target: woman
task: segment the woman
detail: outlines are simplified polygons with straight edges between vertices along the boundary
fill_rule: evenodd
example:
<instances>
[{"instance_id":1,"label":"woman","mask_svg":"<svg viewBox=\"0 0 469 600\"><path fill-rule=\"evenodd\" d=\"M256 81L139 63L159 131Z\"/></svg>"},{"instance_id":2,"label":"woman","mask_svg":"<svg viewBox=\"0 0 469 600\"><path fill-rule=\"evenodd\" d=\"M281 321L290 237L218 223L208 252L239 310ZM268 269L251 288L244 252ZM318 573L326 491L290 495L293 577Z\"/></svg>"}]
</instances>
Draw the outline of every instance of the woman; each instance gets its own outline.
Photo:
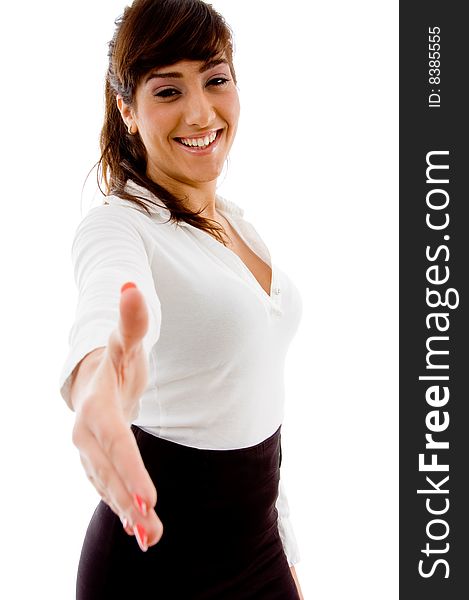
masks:
<instances>
[{"instance_id":1,"label":"woman","mask_svg":"<svg viewBox=\"0 0 469 600\"><path fill-rule=\"evenodd\" d=\"M100 172L107 188L106 204L93 208L77 227L72 250L79 296L76 319L70 334L70 351L61 373L61 393L76 416L73 437L86 473L102 498L87 529L78 570L76 598L89 600L151 593L161 599L297 599L302 597L294 569L299 554L288 518L288 503L280 483L281 445L280 431L283 414L283 365L287 347L297 328L301 312L301 299L293 283L272 263L270 254L254 227L243 218L243 209L216 194L216 184L236 134L240 108L232 57L231 31L217 11L200 0L136 0L117 22L110 48L106 90L106 114L101 136Z\"/></svg>"}]
</instances>

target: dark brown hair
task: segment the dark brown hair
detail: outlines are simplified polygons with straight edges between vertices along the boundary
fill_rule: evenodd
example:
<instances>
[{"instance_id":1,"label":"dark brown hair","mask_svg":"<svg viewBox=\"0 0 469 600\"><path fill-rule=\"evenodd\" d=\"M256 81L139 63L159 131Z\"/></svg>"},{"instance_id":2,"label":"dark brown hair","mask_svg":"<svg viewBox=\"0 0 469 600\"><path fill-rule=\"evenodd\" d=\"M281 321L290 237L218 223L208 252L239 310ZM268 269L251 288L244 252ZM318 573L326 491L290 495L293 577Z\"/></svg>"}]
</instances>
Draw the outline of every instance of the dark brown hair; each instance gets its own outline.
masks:
<instances>
[{"instance_id":1,"label":"dark brown hair","mask_svg":"<svg viewBox=\"0 0 469 600\"><path fill-rule=\"evenodd\" d=\"M120 114L116 101L116 94L121 95L125 104L132 106L136 89L143 76L152 69L168 66L181 60L194 60L206 62L224 55L229 64L234 83L236 84L236 77L233 65L233 50L232 31L223 18L211 5L199 0L135 0L115 22L116 28L113 38L109 43L109 62L105 87L105 116L100 138L101 156L98 162L98 185L104 182L107 194L113 194L136 203L149 212L146 203L151 201L129 193L124 189L129 179L148 190L162 201L171 214L170 220L177 222L182 220L209 233L225 243L219 232L224 230L215 221L201 216L198 212L191 211L184 203L187 198L179 198L146 176L147 156L145 147L138 133L130 136Z\"/></svg>"}]
</instances>

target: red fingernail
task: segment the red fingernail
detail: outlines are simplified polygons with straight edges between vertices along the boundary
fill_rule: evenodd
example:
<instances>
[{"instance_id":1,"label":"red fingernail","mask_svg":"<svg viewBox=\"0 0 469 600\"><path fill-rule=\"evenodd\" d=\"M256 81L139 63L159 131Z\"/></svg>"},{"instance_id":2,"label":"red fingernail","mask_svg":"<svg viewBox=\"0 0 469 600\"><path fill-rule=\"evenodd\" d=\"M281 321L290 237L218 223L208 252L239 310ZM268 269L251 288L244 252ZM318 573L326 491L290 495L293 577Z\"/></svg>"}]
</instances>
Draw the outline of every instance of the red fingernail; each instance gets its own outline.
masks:
<instances>
[{"instance_id":1,"label":"red fingernail","mask_svg":"<svg viewBox=\"0 0 469 600\"><path fill-rule=\"evenodd\" d=\"M140 496L135 493L134 494L133 496L138 509L143 516L146 517L147 515L147 506Z\"/></svg>"},{"instance_id":2,"label":"red fingernail","mask_svg":"<svg viewBox=\"0 0 469 600\"><path fill-rule=\"evenodd\" d=\"M142 551L146 552L148 548L147 544L148 540L148 537L145 529L141 524L137 523L134 528L134 532L136 536Z\"/></svg>"},{"instance_id":3,"label":"red fingernail","mask_svg":"<svg viewBox=\"0 0 469 600\"><path fill-rule=\"evenodd\" d=\"M121 288L121 293L122 293L127 289L131 288L135 288L137 287L135 283L131 282L126 282Z\"/></svg>"}]
</instances>

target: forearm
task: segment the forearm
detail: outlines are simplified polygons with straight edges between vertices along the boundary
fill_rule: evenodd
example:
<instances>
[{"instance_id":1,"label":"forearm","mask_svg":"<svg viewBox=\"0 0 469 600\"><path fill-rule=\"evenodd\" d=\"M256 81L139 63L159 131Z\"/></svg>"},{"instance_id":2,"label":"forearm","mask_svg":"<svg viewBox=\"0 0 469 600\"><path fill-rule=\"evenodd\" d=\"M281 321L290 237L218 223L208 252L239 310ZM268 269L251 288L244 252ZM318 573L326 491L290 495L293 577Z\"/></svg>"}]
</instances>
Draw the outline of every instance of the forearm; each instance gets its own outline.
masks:
<instances>
[{"instance_id":1,"label":"forearm","mask_svg":"<svg viewBox=\"0 0 469 600\"><path fill-rule=\"evenodd\" d=\"M297 588L300 600L304 600L304 599L300 586L299 582L294 565L293 564L290 568L291 572Z\"/></svg>"},{"instance_id":2,"label":"forearm","mask_svg":"<svg viewBox=\"0 0 469 600\"><path fill-rule=\"evenodd\" d=\"M72 381L70 391L70 401L73 409L75 412L87 389L89 382L94 374L104 352L106 348L104 347L99 347L87 354L80 362L75 369L72 375Z\"/></svg>"}]
</instances>

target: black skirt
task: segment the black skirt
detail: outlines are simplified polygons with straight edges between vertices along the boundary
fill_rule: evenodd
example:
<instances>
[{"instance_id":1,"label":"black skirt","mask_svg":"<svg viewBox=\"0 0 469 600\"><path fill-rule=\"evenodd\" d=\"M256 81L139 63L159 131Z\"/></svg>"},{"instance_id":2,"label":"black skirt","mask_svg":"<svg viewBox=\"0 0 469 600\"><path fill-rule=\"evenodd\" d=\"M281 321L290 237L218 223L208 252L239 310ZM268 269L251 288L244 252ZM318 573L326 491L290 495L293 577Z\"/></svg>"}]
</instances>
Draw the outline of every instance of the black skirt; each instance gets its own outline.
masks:
<instances>
[{"instance_id":1,"label":"black skirt","mask_svg":"<svg viewBox=\"0 0 469 600\"><path fill-rule=\"evenodd\" d=\"M158 496L155 509L164 526L163 535L157 544L142 553L135 538L126 534L118 516L101 500L92 517L85 536L77 573L77 600L90 600L151 598L155 600L300 600L286 557L278 530L276 503L280 475L281 453L281 427L267 439L252 447L229 450L209 450L190 447L157 437L132 424L132 429L145 465L156 487Z\"/></svg>"}]
</instances>

